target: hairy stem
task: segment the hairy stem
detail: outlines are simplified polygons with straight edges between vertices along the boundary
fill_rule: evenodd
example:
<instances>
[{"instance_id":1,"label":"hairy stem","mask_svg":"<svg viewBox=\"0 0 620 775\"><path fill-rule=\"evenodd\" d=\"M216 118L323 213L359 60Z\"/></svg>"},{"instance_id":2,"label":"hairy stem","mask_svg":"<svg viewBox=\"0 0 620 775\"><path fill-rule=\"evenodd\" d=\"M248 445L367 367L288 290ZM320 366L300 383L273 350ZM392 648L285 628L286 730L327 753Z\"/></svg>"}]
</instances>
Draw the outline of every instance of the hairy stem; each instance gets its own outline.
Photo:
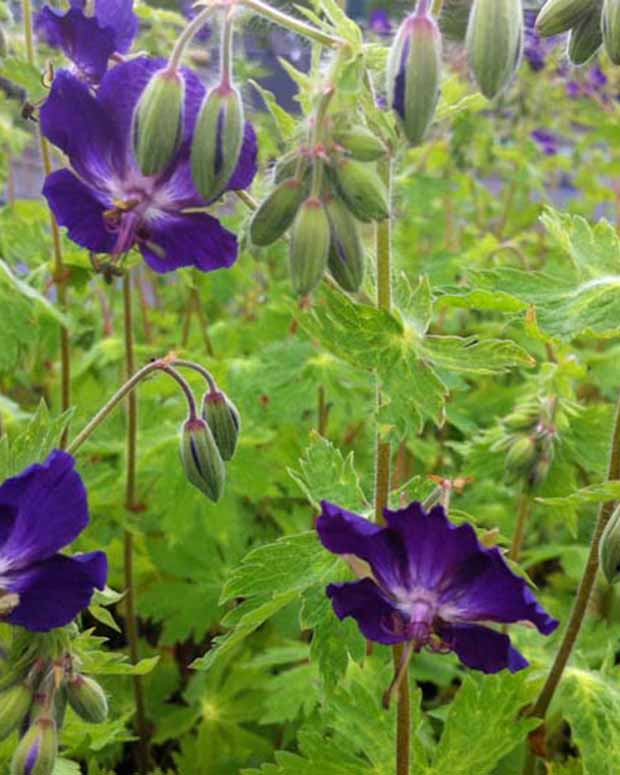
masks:
<instances>
[{"instance_id":1,"label":"hairy stem","mask_svg":"<svg viewBox=\"0 0 620 775\"><path fill-rule=\"evenodd\" d=\"M194 37L205 24L209 17L215 12L215 6L209 6L199 13L188 25L183 31L176 42L168 62L167 69L172 72L178 68L183 54L186 48Z\"/></svg>"},{"instance_id":2,"label":"hairy stem","mask_svg":"<svg viewBox=\"0 0 620 775\"><path fill-rule=\"evenodd\" d=\"M285 28L289 29L301 35L331 48L336 48L344 44L343 40L337 37L324 32L318 28L301 20L280 11L274 8L262 0L240 0L241 4L247 8Z\"/></svg>"},{"instance_id":3,"label":"hairy stem","mask_svg":"<svg viewBox=\"0 0 620 775\"><path fill-rule=\"evenodd\" d=\"M220 87L227 90L231 88L232 80L233 48L233 43L234 31L233 20L234 8L230 8L226 13L222 35L220 55Z\"/></svg>"},{"instance_id":4,"label":"hairy stem","mask_svg":"<svg viewBox=\"0 0 620 775\"><path fill-rule=\"evenodd\" d=\"M58 224L52 211L48 209L53 251L53 279L57 289L58 307L63 314L67 311L67 280L62 251L61 239ZM69 333L67 327L60 323L59 338L61 369L61 388L60 407L62 412L67 411L71 404L71 374ZM22 0L24 30L27 60L30 65L36 66L33 32L31 0ZM39 126L37 132L44 172L47 178L51 173L52 167L49 146ZM68 423L59 441L59 445L63 450L66 446L68 434Z\"/></svg>"},{"instance_id":5,"label":"hairy stem","mask_svg":"<svg viewBox=\"0 0 620 775\"><path fill-rule=\"evenodd\" d=\"M323 438L326 434L329 411L326 400L326 394L324 386L320 385L317 392L317 431Z\"/></svg>"},{"instance_id":6,"label":"hairy stem","mask_svg":"<svg viewBox=\"0 0 620 775\"><path fill-rule=\"evenodd\" d=\"M508 554L509 558L517 563L524 539L531 506L531 499L527 493L523 492L519 497L517 509L517 518L510 550Z\"/></svg>"},{"instance_id":7,"label":"hairy stem","mask_svg":"<svg viewBox=\"0 0 620 775\"><path fill-rule=\"evenodd\" d=\"M603 532L614 510L614 502L607 502L600 507L584 571L570 617L561 643L547 678L535 703L529 711L529 715L544 719L572 652L585 616L599 566L599 543ZM620 479L620 398L617 405L611 441L607 481ZM530 753L524 772L533 772L535 767Z\"/></svg>"},{"instance_id":8,"label":"hairy stem","mask_svg":"<svg viewBox=\"0 0 620 775\"><path fill-rule=\"evenodd\" d=\"M198 318L206 353L210 358L215 356L213 344L209 332L209 324L201 301L199 292L196 288L192 288L191 295Z\"/></svg>"}]
</instances>

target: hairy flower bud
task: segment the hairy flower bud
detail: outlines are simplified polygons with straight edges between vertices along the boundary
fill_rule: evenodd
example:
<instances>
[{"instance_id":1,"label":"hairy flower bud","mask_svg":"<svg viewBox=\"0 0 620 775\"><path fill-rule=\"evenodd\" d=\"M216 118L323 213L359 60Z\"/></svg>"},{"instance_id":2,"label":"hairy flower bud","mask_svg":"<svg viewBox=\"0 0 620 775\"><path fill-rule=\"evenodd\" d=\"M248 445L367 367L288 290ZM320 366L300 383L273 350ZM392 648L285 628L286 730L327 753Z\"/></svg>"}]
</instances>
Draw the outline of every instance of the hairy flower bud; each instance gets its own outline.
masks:
<instances>
[{"instance_id":1,"label":"hairy flower bud","mask_svg":"<svg viewBox=\"0 0 620 775\"><path fill-rule=\"evenodd\" d=\"M235 452L240 429L240 416L236 407L224 393L216 390L210 390L203 396L202 411L202 417L208 424L221 456L224 461L231 460Z\"/></svg>"},{"instance_id":2,"label":"hairy flower bud","mask_svg":"<svg viewBox=\"0 0 620 775\"><path fill-rule=\"evenodd\" d=\"M53 719L46 715L42 715L33 722L21 739L15 751L11 764L10 775L51 775L54 769L58 747L56 725Z\"/></svg>"},{"instance_id":3,"label":"hairy flower bud","mask_svg":"<svg viewBox=\"0 0 620 775\"><path fill-rule=\"evenodd\" d=\"M108 718L108 704L106 696L101 686L94 679L77 673L66 684L66 693L69 704L76 714L89 723L102 723Z\"/></svg>"},{"instance_id":4,"label":"hairy flower bud","mask_svg":"<svg viewBox=\"0 0 620 775\"><path fill-rule=\"evenodd\" d=\"M32 690L23 683L18 683L0 693L0 740L4 740L7 737L17 728L21 725L29 710L33 699Z\"/></svg>"},{"instance_id":5,"label":"hairy flower bud","mask_svg":"<svg viewBox=\"0 0 620 775\"><path fill-rule=\"evenodd\" d=\"M441 38L438 26L433 18L424 7L422 11L417 11L404 20L395 38L389 53L387 68L387 90L390 107L398 114L406 137L411 144L415 146L422 143L433 120L440 92L441 64Z\"/></svg>"},{"instance_id":6,"label":"hairy flower bud","mask_svg":"<svg viewBox=\"0 0 620 775\"><path fill-rule=\"evenodd\" d=\"M182 425L180 452L185 475L192 484L203 492L210 500L217 502L221 499L224 489L226 473L225 466L210 428L204 420L199 418L190 418Z\"/></svg>"},{"instance_id":7,"label":"hairy flower bud","mask_svg":"<svg viewBox=\"0 0 620 775\"><path fill-rule=\"evenodd\" d=\"M324 205L318 197L310 197L303 202L296 216L292 229L289 251L290 274L294 292L299 295L305 295L311 292L319 283L326 268L330 242L330 226Z\"/></svg>"},{"instance_id":8,"label":"hairy flower bud","mask_svg":"<svg viewBox=\"0 0 620 775\"><path fill-rule=\"evenodd\" d=\"M365 267L363 247L357 223L348 210L336 197L331 197L326 205L326 209L331 231L331 239L328 260L328 268L333 278L343 290L350 292L358 291L363 280Z\"/></svg>"},{"instance_id":9,"label":"hairy flower bud","mask_svg":"<svg viewBox=\"0 0 620 775\"><path fill-rule=\"evenodd\" d=\"M387 193L383 183L374 169L370 166L345 157L345 159L337 160L333 167L328 167L328 173L335 187L338 194L355 217L362 222L379 221L387 217L389 213Z\"/></svg>"},{"instance_id":10,"label":"hairy flower bud","mask_svg":"<svg viewBox=\"0 0 620 775\"><path fill-rule=\"evenodd\" d=\"M596 9L598 0L547 0L536 19L536 31L543 37L548 37L568 31Z\"/></svg>"},{"instance_id":11,"label":"hairy flower bud","mask_svg":"<svg viewBox=\"0 0 620 775\"><path fill-rule=\"evenodd\" d=\"M509 448L505 457L505 470L510 480L513 481L529 473L535 461L537 448L536 440L531 435L523 435L515 438Z\"/></svg>"},{"instance_id":12,"label":"hairy flower bud","mask_svg":"<svg viewBox=\"0 0 620 775\"><path fill-rule=\"evenodd\" d=\"M364 127L358 127L356 128L336 131L333 136L334 142L339 146L345 149L355 160L366 162L371 162L376 161L385 157L387 152L385 145L371 131Z\"/></svg>"},{"instance_id":13,"label":"hairy flower bud","mask_svg":"<svg viewBox=\"0 0 620 775\"><path fill-rule=\"evenodd\" d=\"M467 31L466 42L469 63L481 92L489 99L495 98L510 84L518 68L523 47L524 26L521 0L474 0Z\"/></svg>"},{"instance_id":14,"label":"hairy flower bud","mask_svg":"<svg viewBox=\"0 0 620 775\"><path fill-rule=\"evenodd\" d=\"M603 41L603 36L601 26L601 14L600 9L597 9L586 16L571 29L568 46L568 55L572 64L577 65L581 65L585 64L594 56L601 46Z\"/></svg>"},{"instance_id":15,"label":"hairy flower bud","mask_svg":"<svg viewBox=\"0 0 620 775\"><path fill-rule=\"evenodd\" d=\"M620 580L620 506L615 509L602 534L599 544L599 559L601 570L607 581L612 584Z\"/></svg>"},{"instance_id":16,"label":"hairy flower bud","mask_svg":"<svg viewBox=\"0 0 620 775\"><path fill-rule=\"evenodd\" d=\"M199 112L191 148L191 167L193 180L197 189L206 200L214 199L222 192L232 176L239 160L243 143L244 123L244 110L240 93L234 87L218 86L208 93Z\"/></svg>"},{"instance_id":17,"label":"hairy flower bud","mask_svg":"<svg viewBox=\"0 0 620 775\"><path fill-rule=\"evenodd\" d=\"M604 0L602 11L602 33L605 49L611 61L616 65L620 65L620 0Z\"/></svg>"},{"instance_id":18,"label":"hairy flower bud","mask_svg":"<svg viewBox=\"0 0 620 775\"><path fill-rule=\"evenodd\" d=\"M288 178L275 187L269 195L261 204L254 214L250 223L250 237L253 244L261 247L270 245L283 235L291 225L300 206L305 196L305 187L303 183L295 178Z\"/></svg>"},{"instance_id":19,"label":"hairy flower bud","mask_svg":"<svg viewBox=\"0 0 620 775\"><path fill-rule=\"evenodd\" d=\"M162 69L153 75L143 92L138 102L134 113L132 130L135 158L143 175L154 175L163 171L171 160L180 145L182 133L184 94L184 81L182 75L176 70Z\"/></svg>"}]
</instances>

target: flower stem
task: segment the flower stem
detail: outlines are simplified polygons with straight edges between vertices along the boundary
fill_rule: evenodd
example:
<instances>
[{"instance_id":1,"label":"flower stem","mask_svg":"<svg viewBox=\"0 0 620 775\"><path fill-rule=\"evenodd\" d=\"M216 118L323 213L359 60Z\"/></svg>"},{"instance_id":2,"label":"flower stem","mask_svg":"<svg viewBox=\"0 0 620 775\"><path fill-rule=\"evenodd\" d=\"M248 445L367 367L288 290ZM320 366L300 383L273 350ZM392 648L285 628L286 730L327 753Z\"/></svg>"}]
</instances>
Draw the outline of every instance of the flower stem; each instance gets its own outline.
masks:
<instances>
[{"instance_id":1,"label":"flower stem","mask_svg":"<svg viewBox=\"0 0 620 775\"><path fill-rule=\"evenodd\" d=\"M601 505L593 535L586 564L571 614L559 649L556 655L548 676L535 703L528 712L531 716L544 719L555 692L559 684L579 633L589 602L599 566L599 543L603 532L613 512L615 502L611 501ZM608 481L620 479L620 398L617 405L612 435L608 471ZM534 772L533 760L530 753L524 772Z\"/></svg>"},{"instance_id":2,"label":"flower stem","mask_svg":"<svg viewBox=\"0 0 620 775\"><path fill-rule=\"evenodd\" d=\"M341 46L344 42L341 38L326 33L314 26L280 11L274 8L262 0L240 0L240 3L249 9L281 26L313 40L323 45L333 48Z\"/></svg>"},{"instance_id":3,"label":"flower stem","mask_svg":"<svg viewBox=\"0 0 620 775\"><path fill-rule=\"evenodd\" d=\"M439 16L441 12L443 4L443 0L434 0L432 8L432 12L435 17Z\"/></svg>"},{"instance_id":4,"label":"flower stem","mask_svg":"<svg viewBox=\"0 0 620 775\"><path fill-rule=\"evenodd\" d=\"M317 430L320 436L325 437L327 430L329 411L326 400L326 392L323 385L319 385L317 393Z\"/></svg>"},{"instance_id":5,"label":"flower stem","mask_svg":"<svg viewBox=\"0 0 620 775\"><path fill-rule=\"evenodd\" d=\"M517 562L524 539L531 506L531 500L529 496L526 492L522 492L519 497L517 511L517 519L511 545L508 556L512 561Z\"/></svg>"},{"instance_id":6,"label":"flower stem","mask_svg":"<svg viewBox=\"0 0 620 775\"><path fill-rule=\"evenodd\" d=\"M126 612L126 628L131 662L135 665L139 660L139 646L137 620L135 606L135 589L133 567L133 533L126 529L124 535L125 608ZM127 395L127 436L125 506L128 511L135 512L137 508L136 477L137 426L137 397L134 391L129 391ZM141 775L146 775L149 770L149 747L142 680L140 676L134 675L133 682L136 711L136 728L138 736L138 765ZM127 379L131 379L135 372L131 279L128 271L123 278L124 339L125 343L125 366Z\"/></svg>"},{"instance_id":7,"label":"flower stem","mask_svg":"<svg viewBox=\"0 0 620 775\"><path fill-rule=\"evenodd\" d=\"M52 236L53 256L53 279L57 289L58 306L62 314L67 310L67 299L66 270L64 265L60 233L56 218L48 207L50 228ZM60 404L61 412L66 412L71 404L71 373L69 333L67 327L61 322L59 334L61 369L61 400ZM31 0L22 0L22 4L27 61L32 66L36 65L33 33ZM37 132L44 172L47 178L51 173L52 167L49 146L46 139L43 135L39 125ZM59 444L60 448L66 448L68 433L68 423L62 434Z\"/></svg>"},{"instance_id":8,"label":"flower stem","mask_svg":"<svg viewBox=\"0 0 620 775\"><path fill-rule=\"evenodd\" d=\"M220 88L223 90L230 90L232 81L233 45L234 27L233 22L234 6L226 11L222 35L220 54Z\"/></svg>"},{"instance_id":9,"label":"flower stem","mask_svg":"<svg viewBox=\"0 0 620 775\"><path fill-rule=\"evenodd\" d=\"M192 288L191 293L200 326L200 328L203 338L206 354L210 357L214 357L215 355L212 341L209 332L209 324L202 305L199 292L197 288Z\"/></svg>"},{"instance_id":10,"label":"flower stem","mask_svg":"<svg viewBox=\"0 0 620 775\"><path fill-rule=\"evenodd\" d=\"M203 10L188 24L179 37L176 42L168 62L167 70L173 72L179 67L183 53L193 38L204 25L208 19L215 11L215 6L209 6Z\"/></svg>"}]
</instances>

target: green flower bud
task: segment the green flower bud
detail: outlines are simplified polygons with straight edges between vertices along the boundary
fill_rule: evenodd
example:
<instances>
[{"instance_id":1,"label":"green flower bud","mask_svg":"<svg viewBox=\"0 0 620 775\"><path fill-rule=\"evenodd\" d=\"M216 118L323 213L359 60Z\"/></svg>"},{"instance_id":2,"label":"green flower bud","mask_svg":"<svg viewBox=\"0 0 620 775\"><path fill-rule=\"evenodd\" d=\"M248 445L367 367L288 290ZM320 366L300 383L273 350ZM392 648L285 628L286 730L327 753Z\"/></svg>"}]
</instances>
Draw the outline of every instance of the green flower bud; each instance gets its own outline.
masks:
<instances>
[{"instance_id":1,"label":"green flower bud","mask_svg":"<svg viewBox=\"0 0 620 775\"><path fill-rule=\"evenodd\" d=\"M271 244L283 235L291 225L300 206L305 196L305 187L302 182L294 178L288 178L275 187L268 197L264 200L254 214L250 223L250 237L253 244L257 246L266 246Z\"/></svg>"},{"instance_id":2,"label":"green flower bud","mask_svg":"<svg viewBox=\"0 0 620 775\"><path fill-rule=\"evenodd\" d=\"M589 15L596 7L598 0L547 0L536 19L536 30L543 37L550 37L568 31L581 21L584 17Z\"/></svg>"},{"instance_id":3,"label":"green flower bud","mask_svg":"<svg viewBox=\"0 0 620 775\"><path fill-rule=\"evenodd\" d=\"M536 458L537 447L535 439L527 434L516 438L509 448L505 458L505 470L511 480L515 480L529 472Z\"/></svg>"},{"instance_id":4,"label":"green flower bud","mask_svg":"<svg viewBox=\"0 0 620 775\"><path fill-rule=\"evenodd\" d=\"M362 222L367 222L383 220L389 215L388 199L385 186L374 169L368 165L346 158L337 161L333 167L328 167L328 174L334 185L338 194L355 217Z\"/></svg>"},{"instance_id":5,"label":"green flower bud","mask_svg":"<svg viewBox=\"0 0 620 775\"><path fill-rule=\"evenodd\" d=\"M292 229L289 251L290 274L294 292L299 295L305 295L311 292L319 283L326 268L330 242L330 224L323 204L318 197L310 197L303 202L296 216Z\"/></svg>"},{"instance_id":6,"label":"green flower bud","mask_svg":"<svg viewBox=\"0 0 620 775\"><path fill-rule=\"evenodd\" d=\"M33 697L32 690L22 682L7 689L0 694L0 740L3 740L22 724L30 708Z\"/></svg>"},{"instance_id":7,"label":"green flower bud","mask_svg":"<svg viewBox=\"0 0 620 775\"><path fill-rule=\"evenodd\" d=\"M188 480L211 500L217 502L221 499L224 489L226 473L225 466L209 426L202 418L190 418L183 424L182 429L180 450L183 467Z\"/></svg>"},{"instance_id":8,"label":"green flower bud","mask_svg":"<svg viewBox=\"0 0 620 775\"><path fill-rule=\"evenodd\" d=\"M441 38L438 26L433 18L427 11L425 6L419 6L417 11L404 20L395 38L389 53L387 68L387 90L390 107L398 114L406 137L411 144L416 146L422 143L433 120L440 92L441 64Z\"/></svg>"},{"instance_id":9,"label":"green flower bud","mask_svg":"<svg viewBox=\"0 0 620 775\"><path fill-rule=\"evenodd\" d=\"M328 257L328 268L333 278L343 290L350 292L358 291L363 281L365 266L363 247L357 223L348 210L337 198L333 197L325 204L331 230L331 236L330 249Z\"/></svg>"},{"instance_id":10,"label":"green flower bud","mask_svg":"<svg viewBox=\"0 0 620 775\"><path fill-rule=\"evenodd\" d=\"M139 168L144 175L154 175L163 171L171 160L178 149L182 138L183 110L185 89L182 75L176 70L162 69L153 75L140 97L134 113L132 130L135 156Z\"/></svg>"},{"instance_id":11,"label":"green flower bud","mask_svg":"<svg viewBox=\"0 0 620 775\"><path fill-rule=\"evenodd\" d=\"M193 180L197 189L206 200L212 200L221 194L234 173L240 157L243 142L244 126L244 113L243 104L239 91L233 87L219 86L210 91L203 102L198 116L191 149L191 167Z\"/></svg>"},{"instance_id":12,"label":"green flower bud","mask_svg":"<svg viewBox=\"0 0 620 775\"><path fill-rule=\"evenodd\" d=\"M611 61L616 65L620 65L620 0L604 0L602 12L602 32L605 49Z\"/></svg>"},{"instance_id":13,"label":"green flower bud","mask_svg":"<svg viewBox=\"0 0 620 775\"><path fill-rule=\"evenodd\" d=\"M102 723L108 718L108 704L106 696L101 686L92 678L79 674L71 678L66 684L66 693L69 704L76 714L85 721L89 723Z\"/></svg>"},{"instance_id":14,"label":"green flower bud","mask_svg":"<svg viewBox=\"0 0 620 775\"><path fill-rule=\"evenodd\" d=\"M6 56L8 52L8 47L6 34L2 25L0 25L0 60Z\"/></svg>"},{"instance_id":15,"label":"green flower bud","mask_svg":"<svg viewBox=\"0 0 620 775\"><path fill-rule=\"evenodd\" d=\"M224 393L216 390L210 390L204 395L202 407L202 417L208 424L221 456L224 461L231 460L234 455L240 430L240 416L236 407Z\"/></svg>"},{"instance_id":16,"label":"green flower bud","mask_svg":"<svg viewBox=\"0 0 620 775\"><path fill-rule=\"evenodd\" d=\"M593 57L602 45L603 39L600 10L596 10L586 16L571 29L568 46L568 55L571 62L575 65L584 65Z\"/></svg>"},{"instance_id":17,"label":"green flower bud","mask_svg":"<svg viewBox=\"0 0 620 775\"><path fill-rule=\"evenodd\" d=\"M58 747L56 725L53 719L48 716L43 715L33 722L25 734L21 739L15 751L11 764L10 775L52 775L56 759Z\"/></svg>"},{"instance_id":18,"label":"green flower bud","mask_svg":"<svg viewBox=\"0 0 620 775\"><path fill-rule=\"evenodd\" d=\"M543 454L538 457L531 470L528 477L528 484L531 489L534 489L544 483L549 473L553 460L553 453L552 451L548 454Z\"/></svg>"},{"instance_id":19,"label":"green flower bud","mask_svg":"<svg viewBox=\"0 0 620 775\"><path fill-rule=\"evenodd\" d=\"M602 534L599 544L599 560L601 571L610 585L620 580L620 507L617 507L610 518Z\"/></svg>"},{"instance_id":20,"label":"green flower bud","mask_svg":"<svg viewBox=\"0 0 620 775\"><path fill-rule=\"evenodd\" d=\"M518 68L523 47L523 15L521 0L474 0L467 31L466 46L469 62L480 91L489 99L495 98L510 84Z\"/></svg>"},{"instance_id":21,"label":"green flower bud","mask_svg":"<svg viewBox=\"0 0 620 775\"><path fill-rule=\"evenodd\" d=\"M333 136L334 142L349 152L352 157L358 161L369 162L376 161L385 157L387 152L385 145L369 130L364 127L360 127L353 129L336 131Z\"/></svg>"}]
</instances>

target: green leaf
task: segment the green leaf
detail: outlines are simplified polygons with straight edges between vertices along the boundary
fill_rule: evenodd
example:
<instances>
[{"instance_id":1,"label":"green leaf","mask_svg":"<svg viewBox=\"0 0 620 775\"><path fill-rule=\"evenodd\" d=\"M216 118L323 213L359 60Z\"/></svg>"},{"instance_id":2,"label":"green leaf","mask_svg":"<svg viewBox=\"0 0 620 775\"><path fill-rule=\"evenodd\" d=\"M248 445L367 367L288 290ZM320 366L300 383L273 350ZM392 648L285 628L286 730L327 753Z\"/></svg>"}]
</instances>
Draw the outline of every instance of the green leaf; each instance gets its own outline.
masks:
<instances>
[{"instance_id":1,"label":"green leaf","mask_svg":"<svg viewBox=\"0 0 620 775\"><path fill-rule=\"evenodd\" d=\"M261 96L269 112L273 118L279 133L282 140L288 140L294 135L296 128L296 120L286 112L278 103L273 93L251 78L249 82Z\"/></svg>"},{"instance_id":2,"label":"green leaf","mask_svg":"<svg viewBox=\"0 0 620 775\"><path fill-rule=\"evenodd\" d=\"M0 66L0 76L6 78L26 90L29 101L35 103L43 99L47 93L39 69L24 60L17 59L16 57L7 57L2 62Z\"/></svg>"},{"instance_id":3,"label":"green leaf","mask_svg":"<svg viewBox=\"0 0 620 775\"><path fill-rule=\"evenodd\" d=\"M52 304L41 294L31 286L16 277L4 260L0 260L0 284L8 285L11 289L31 302L42 312L64 326L68 326L68 319Z\"/></svg>"},{"instance_id":4,"label":"green leaf","mask_svg":"<svg viewBox=\"0 0 620 775\"><path fill-rule=\"evenodd\" d=\"M532 366L536 363L520 346L508 340L485 339L481 341L476 337L465 338L449 336L430 336L425 339L424 350L429 356L437 367L468 374L493 374L505 372L517 366Z\"/></svg>"},{"instance_id":5,"label":"green leaf","mask_svg":"<svg viewBox=\"0 0 620 775\"><path fill-rule=\"evenodd\" d=\"M560 497L540 497L536 498L537 502L550 507L574 507L590 503L604 503L612 501L620 500L620 481L615 480L593 485L581 489L569 495Z\"/></svg>"}]
</instances>

